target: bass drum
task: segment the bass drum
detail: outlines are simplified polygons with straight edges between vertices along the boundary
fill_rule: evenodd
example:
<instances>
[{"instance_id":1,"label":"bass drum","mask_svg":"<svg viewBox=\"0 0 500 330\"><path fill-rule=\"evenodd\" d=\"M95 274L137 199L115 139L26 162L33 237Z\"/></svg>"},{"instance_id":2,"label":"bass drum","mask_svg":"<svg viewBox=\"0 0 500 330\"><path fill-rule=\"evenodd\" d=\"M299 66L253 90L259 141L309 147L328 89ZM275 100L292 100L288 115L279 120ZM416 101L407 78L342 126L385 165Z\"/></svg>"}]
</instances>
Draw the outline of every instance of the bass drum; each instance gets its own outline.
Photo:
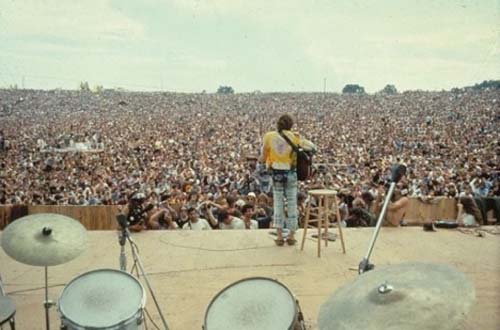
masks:
<instances>
[{"instance_id":1,"label":"bass drum","mask_svg":"<svg viewBox=\"0 0 500 330\"><path fill-rule=\"evenodd\" d=\"M61 315L62 329L77 330L103 329L110 330L138 330L143 321L143 313L146 299L145 292L140 282L128 273L111 269L102 269L88 272L77 277L67 284L60 297L58 307Z\"/></svg>"},{"instance_id":2,"label":"bass drum","mask_svg":"<svg viewBox=\"0 0 500 330\"><path fill-rule=\"evenodd\" d=\"M287 287L275 280L261 277L254 277L238 281L230 285L215 296L209 305L205 316L203 329L208 330L226 330L230 329L247 330L300 330L305 329L303 321L303 317L297 300Z\"/></svg>"}]
</instances>

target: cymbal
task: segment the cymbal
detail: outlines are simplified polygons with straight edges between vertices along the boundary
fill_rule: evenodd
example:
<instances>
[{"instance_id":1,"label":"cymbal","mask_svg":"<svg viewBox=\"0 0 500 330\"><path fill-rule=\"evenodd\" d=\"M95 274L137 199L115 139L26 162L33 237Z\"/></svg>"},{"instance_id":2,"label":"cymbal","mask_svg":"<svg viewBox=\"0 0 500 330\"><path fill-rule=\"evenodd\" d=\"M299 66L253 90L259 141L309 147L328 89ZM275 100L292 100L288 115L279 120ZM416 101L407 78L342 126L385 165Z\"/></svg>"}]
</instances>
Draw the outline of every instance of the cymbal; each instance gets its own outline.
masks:
<instances>
[{"instance_id":1,"label":"cymbal","mask_svg":"<svg viewBox=\"0 0 500 330\"><path fill-rule=\"evenodd\" d=\"M3 232L1 238L1 246L8 255L17 261L26 264L36 266L52 266L65 263L75 258L85 250L87 245L87 236L86 229L77 221L69 217L57 214L41 213L23 217L14 221L7 226Z\"/></svg>"},{"instance_id":2,"label":"cymbal","mask_svg":"<svg viewBox=\"0 0 500 330\"><path fill-rule=\"evenodd\" d=\"M360 329L369 330L381 329L390 330L414 330L418 329L437 330L454 330L464 320L466 315L475 299L475 290L473 285L464 274L452 267L447 265L428 263L404 263L380 268L364 273L352 282L338 289L321 307L318 320L319 330L330 330Z\"/></svg>"}]
</instances>

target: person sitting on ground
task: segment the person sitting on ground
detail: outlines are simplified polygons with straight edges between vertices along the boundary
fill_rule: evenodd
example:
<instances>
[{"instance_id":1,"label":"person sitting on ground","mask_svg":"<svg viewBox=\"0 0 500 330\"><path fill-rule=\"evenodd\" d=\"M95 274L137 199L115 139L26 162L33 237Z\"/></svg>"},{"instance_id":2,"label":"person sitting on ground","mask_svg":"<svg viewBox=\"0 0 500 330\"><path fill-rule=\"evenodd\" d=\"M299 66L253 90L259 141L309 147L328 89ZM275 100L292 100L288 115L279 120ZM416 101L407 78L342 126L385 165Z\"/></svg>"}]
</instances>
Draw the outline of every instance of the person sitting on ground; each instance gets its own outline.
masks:
<instances>
[{"instance_id":1,"label":"person sitting on ground","mask_svg":"<svg viewBox=\"0 0 500 330\"><path fill-rule=\"evenodd\" d=\"M457 220L459 226L470 227L475 227L480 226L483 220L482 215L473 198L467 197L461 197L457 205L458 209Z\"/></svg>"}]
</instances>

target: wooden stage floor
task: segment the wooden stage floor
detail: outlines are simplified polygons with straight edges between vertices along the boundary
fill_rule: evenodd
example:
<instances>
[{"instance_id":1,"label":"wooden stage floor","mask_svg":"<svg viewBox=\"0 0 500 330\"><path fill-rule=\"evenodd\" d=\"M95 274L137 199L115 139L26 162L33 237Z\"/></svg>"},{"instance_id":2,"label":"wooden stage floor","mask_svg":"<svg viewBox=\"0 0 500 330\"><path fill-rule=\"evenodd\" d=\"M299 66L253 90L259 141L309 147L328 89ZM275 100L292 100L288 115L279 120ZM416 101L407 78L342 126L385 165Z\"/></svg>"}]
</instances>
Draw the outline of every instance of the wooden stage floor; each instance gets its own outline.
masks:
<instances>
[{"instance_id":1,"label":"wooden stage floor","mask_svg":"<svg viewBox=\"0 0 500 330\"><path fill-rule=\"evenodd\" d=\"M322 249L322 258L316 258L316 242L312 239L307 239L305 251L300 251L300 245L276 247L268 230L250 231L217 231L203 232L169 231L147 232L132 235L140 249L140 255L162 310L171 329L201 329L207 307L213 297L228 285L243 278L261 276L276 279L288 287L298 298L309 329L317 329L317 319L320 307L335 290L358 276L355 270L366 250L372 234L372 228L344 230L347 253L342 255L339 240ZM477 299L467 322L467 329L500 330L500 235L487 234L481 237L443 229L433 232L425 232L420 228L382 228L371 261L377 266L393 264L409 261L438 262L452 265L465 273L475 284ZM43 303L44 295L44 268L24 265L11 259L0 248L0 271L6 291L14 300L17 306L16 323L18 329L45 329ZM49 295L52 300L58 300L65 284L80 274L92 270L104 268L119 268L119 248L116 231L94 231L89 233L88 249L81 256L66 264L49 268ZM152 298L148 296L146 307L156 323L160 323ZM51 329L58 329L60 322L56 307L51 309ZM128 264L133 263L127 247ZM301 238L303 232L299 232L296 238Z\"/></svg>"}]
</instances>

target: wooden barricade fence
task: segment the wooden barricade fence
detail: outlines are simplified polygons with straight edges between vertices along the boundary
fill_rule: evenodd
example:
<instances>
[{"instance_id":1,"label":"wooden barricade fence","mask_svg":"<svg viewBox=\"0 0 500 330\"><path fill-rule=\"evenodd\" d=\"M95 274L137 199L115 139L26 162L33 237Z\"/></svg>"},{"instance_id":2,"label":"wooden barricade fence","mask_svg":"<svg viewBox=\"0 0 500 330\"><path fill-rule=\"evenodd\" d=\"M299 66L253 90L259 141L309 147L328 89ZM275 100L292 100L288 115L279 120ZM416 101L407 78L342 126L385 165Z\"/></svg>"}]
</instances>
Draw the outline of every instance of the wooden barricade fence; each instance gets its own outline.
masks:
<instances>
[{"instance_id":1,"label":"wooden barricade fence","mask_svg":"<svg viewBox=\"0 0 500 330\"><path fill-rule=\"evenodd\" d=\"M117 228L116 216L119 212L117 206L79 206L57 205L32 205L26 206L0 205L0 231L12 221L22 216L40 213L55 213L64 215L78 220L89 230L112 230ZM449 198L437 198L427 202L421 200L417 198L410 198L410 202L404 218L409 225L420 225L425 222L432 220L451 220L456 219L457 213L456 200ZM176 209L180 209L179 205L177 205ZM17 213L12 211L17 209Z\"/></svg>"},{"instance_id":2,"label":"wooden barricade fence","mask_svg":"<svg viewBox=\"0 0 500 330\"><path fill-rule=\"evenodd\" d=\"M418 198L410 198L410 202L404 216L404 220L410 225L421 225L432 220L456 220L458 211L457 208L457 201L452 198L435 198L428 201L424 201Z\"/></svg>"},{"instance_id":3,"label":"wooden barricade fence","mask_svg":"<svg viewBox=\"0 0 500 330\"><path fill-rule=\"evenodd\" d=\"M64 215L80 221L85 228L89 230L112 230L117 228L116 216L118 215L119 211L118 206L84 206L52 205L30 205L28 208L28 214L47 213L54 213Z\"/></svg>"},{"instance_id":4,"label":"wooden barricade fence","mask_svg":"<svg viewBox=\"0 0 500 330\"><path fill-rule=\"evenodd\" d=\"M117 206L81 206L59 205L30 205L26 206L12 205L0 205L0 230L2 230L11 222L23 216L41 213L54 213L64 215L80 221L87 230L112 230L117 228L116 216L119 212Z\"/></svg>"}]
</instances>

